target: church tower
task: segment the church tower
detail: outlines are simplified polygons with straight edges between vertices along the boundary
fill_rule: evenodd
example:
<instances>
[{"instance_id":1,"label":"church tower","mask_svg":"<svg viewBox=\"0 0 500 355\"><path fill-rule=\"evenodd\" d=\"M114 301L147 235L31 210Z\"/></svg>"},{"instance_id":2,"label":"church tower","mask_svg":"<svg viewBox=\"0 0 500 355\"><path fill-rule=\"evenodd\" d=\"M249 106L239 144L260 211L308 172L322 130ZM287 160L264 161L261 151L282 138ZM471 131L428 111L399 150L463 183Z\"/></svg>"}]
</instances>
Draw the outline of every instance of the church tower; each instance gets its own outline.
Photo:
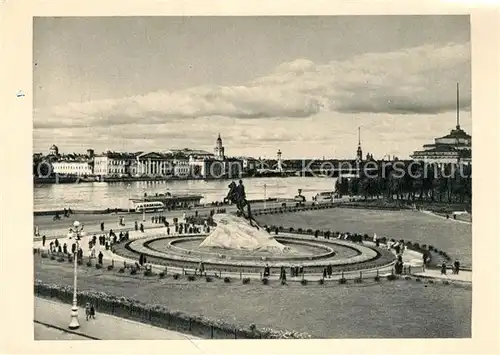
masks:
<instances>
[{"instance_id":1,"label":"church tower","mask_svg":"<svg viewBox=\"0 0 500 355\"><path fill-rule=\"evenodd\" d=\"M220 134L220 132L216 141L216 145L214 149L214 154L216 159L219 160L224 160L225 156L224 153L224 147L222 144L222 140Z\"/></svg>"},{"instance_id":2,"label":"church tower","mask_svg":"<svg viewBox=\"0 0 500 355\"><path fill-rule=\"evenodd\" d=\"M356 156L356 162L361 162L362 160L362 152L360 136L360 127L358 127L358 146Z\"/></svg>"}]
</instances>

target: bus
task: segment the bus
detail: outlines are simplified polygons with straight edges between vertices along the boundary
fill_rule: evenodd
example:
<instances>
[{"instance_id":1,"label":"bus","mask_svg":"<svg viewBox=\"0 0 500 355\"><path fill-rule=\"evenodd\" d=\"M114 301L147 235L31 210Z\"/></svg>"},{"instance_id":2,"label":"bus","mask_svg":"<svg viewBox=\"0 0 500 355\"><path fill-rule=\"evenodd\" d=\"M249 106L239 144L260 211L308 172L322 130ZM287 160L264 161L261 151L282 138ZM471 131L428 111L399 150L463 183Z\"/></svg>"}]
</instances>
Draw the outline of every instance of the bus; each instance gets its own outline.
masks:
<instances>
[{"instance_id":1,"label":"bus","mask_svg":"<svg viewBox=\"0 0 500 355\"><path fill-rule=\"evenodd\" d=\"M154 202L144 202L136 203L135 206L135 211L138 212L144 212L142 211L149 212L163 212L165 207L163 202L156 201Z\"/></svg>"},{"instance_id":2,"label":"bus","mask_svg":"<svg viewBox=\"0 0 500 355\"><path fill-rule=\"evenodd\" d=\"M334 199L338 197L335 193L336 192L327 191L329 192L321 192L317 194L316 195L313 199L316 203L326 203L330 202L330 203L334 202Z\"/></svg>"}]
</instances>

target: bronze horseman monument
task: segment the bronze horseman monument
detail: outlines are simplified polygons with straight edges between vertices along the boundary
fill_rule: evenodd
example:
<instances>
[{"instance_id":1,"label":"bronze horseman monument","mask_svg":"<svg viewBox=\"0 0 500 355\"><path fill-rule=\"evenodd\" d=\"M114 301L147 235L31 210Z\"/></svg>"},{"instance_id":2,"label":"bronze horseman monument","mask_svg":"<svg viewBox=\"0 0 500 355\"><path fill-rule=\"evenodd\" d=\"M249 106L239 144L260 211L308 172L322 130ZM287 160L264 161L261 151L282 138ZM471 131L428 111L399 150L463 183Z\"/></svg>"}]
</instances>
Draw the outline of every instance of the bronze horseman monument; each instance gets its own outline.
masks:
<instances>
[{"instance_id":1,"label":"bronze horseman monument","mask_svg":"<svg viewBox=\"0 0 500 355\"><path fill-rule=\"evenodd\" d=\"M252 251L264 251L282 253L290 248L275 240L264 228L259 227L257 222L252 217L250 204L246 198L245 189L242 181L240 180L238 186L233 180L229 186L229 191L223 202L230 202L236 205L237 209L236 214L216 214L213 218L217 226L200 245L200 247L247 250Z\"/></svg>"}]
</instances>

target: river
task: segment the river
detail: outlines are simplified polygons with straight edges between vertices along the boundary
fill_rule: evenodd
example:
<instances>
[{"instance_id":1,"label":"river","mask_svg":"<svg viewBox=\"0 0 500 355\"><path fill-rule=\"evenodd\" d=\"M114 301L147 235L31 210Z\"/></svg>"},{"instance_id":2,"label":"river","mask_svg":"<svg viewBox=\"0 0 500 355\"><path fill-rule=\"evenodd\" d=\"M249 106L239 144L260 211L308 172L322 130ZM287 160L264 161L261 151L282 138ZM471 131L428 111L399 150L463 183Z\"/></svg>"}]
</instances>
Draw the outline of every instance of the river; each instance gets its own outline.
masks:
<instances>
[{"instance_id":1,"label":"river","mask_svg":"<svg viewBox=\"0 0 500 355\"><path fill-rule=\"evenodd\" d=\"M50 184L34 185L34 211L41 211L68 208L81 209L130 208L129 198L140 197L145 192L149 194L169 192L173 194L199 194L203 196L202 203L220 201L227 195L229 180L176 180L178 181L134 182L100 182L73 184ZM272 197L290 198L297 195L298 189L302 189L305 197L310 200L312 196L321 191L332 191L335 184L335 178L303 177L293 177L281 178L271 177L269 178L247 178L243 179L248 199L261 199L265 196Z\"/></svg>"}]
</instances>

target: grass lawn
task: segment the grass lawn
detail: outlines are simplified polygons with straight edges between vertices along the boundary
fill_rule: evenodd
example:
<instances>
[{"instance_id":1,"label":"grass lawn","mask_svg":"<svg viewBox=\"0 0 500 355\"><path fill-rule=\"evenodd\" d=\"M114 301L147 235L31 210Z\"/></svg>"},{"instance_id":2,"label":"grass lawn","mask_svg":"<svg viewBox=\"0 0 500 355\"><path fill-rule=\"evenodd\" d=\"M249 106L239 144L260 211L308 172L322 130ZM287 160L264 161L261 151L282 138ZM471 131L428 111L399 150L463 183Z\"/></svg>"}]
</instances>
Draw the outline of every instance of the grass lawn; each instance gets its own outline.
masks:
<instances>
[{"instance_id":1,"label":"grass lawn","mask_svg":"<svg viewBox=\"0 0 500 355\"><path fill-rule=\"evenodd\" d=\"M306 332L317 338L321 338L462 337L471 337L471 286L466 286L418 283L414 280L392 282L385 280L379 283L369 280L362 284L341 285L334 283L301 285L297 283L283 286L276 283L265 286L256 281L243 285L239 279L227 285L221 279L207 284L204 279L191 282L185 280L161 279L157 277L147 278L141 275L120 274L116 271L99 270L81 265L79 273L79 289L92 290L133 298L148 303L163 304L171 309L195 315L203 315L210 318L221 319L248 327L252 322L257 328L268 327ZM73 278L72 264L53 261L35 256L35 278L45 282L71 286Z\"/></svg>"},{"instance_id":2,"label":"grass lawn","mask_svg":"<svg viewBox=\"0 0 500 355\"><path fill-rule=\"evenodd\" d=\"M408 240L434 246L446 252L453 258L458 258L463 266L472 266L472 225L444 219L416 211L390 211L336 208L335 209L317 210L292 213L268 215L261 215L256 217L259 223L287 227L319 229L343 232L368 233L371 237L375 233L379 236L386 236L391 238Z\"/></svg>"}]
</instances>

